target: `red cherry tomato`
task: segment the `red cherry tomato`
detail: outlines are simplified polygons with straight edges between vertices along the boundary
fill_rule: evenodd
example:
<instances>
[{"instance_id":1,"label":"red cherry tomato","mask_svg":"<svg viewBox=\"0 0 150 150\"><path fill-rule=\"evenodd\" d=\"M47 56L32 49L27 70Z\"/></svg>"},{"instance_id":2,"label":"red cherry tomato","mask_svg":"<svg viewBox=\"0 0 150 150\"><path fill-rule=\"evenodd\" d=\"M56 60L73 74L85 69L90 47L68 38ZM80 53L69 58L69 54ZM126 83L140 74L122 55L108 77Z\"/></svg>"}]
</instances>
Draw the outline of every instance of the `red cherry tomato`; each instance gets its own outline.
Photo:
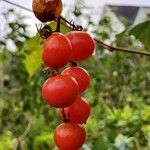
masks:
<instances>
[{"instance_id":1,"label":"red cherry tomato","mask_svg":"<svg viewBox=\"0 0 150 150\"><path fill-rule=\"evenodd\" d=\"M80 125L75 123L71 123L69 122L67 123L63 123L58 126L55 130L54 135L54 139L55 143L60 150L79 150L82 146L84 143L86 138L86 134L85 129Z\"/></svg>"},{"instance_id":2,"label":"red cherry tomato","mask_svg":"<svg viewBox=\"0 0 150 150\"><path fill-rule=\"evenodd\" d=\"M47 67L53 68L54 67L59 68L65 66L68 62L70 58L72 50L72 49L71 45L69 41L63 34L55 32L56 33L54 33L48 37L48 38L44 43L44 45L42 53L42 59L44 63Z\"/></svg>"},{"instance_id":3,"label":"red cherry tomato","mask_svg":"<svg viewBox=\"0 0 150 150\"><path fill-rule=\"evenodd\" d=\"M92 38L88 33L81 31L72 31L66 34L66 35L69 40L70 40L72 47L72 51L71 60L76 61L81 61L85 60L90 57L93 53L95 46L94 40Z\"/></svg>"},{"instance_id":4,"label":"red cherry tomato","mask_svg":"<svg viewBox=\"0 0 150 150\"><path fill-rule=\"evenodd\" d=\"M73 104L76 99L78 95L78 85L75 79L71 77L64 75L60 75L47 79L43 85L42 90L42 95L44 100L50 105L54 107L60 108L67 107L72 104Z\"/></svg>"},{"instance_id":5,"label":"red cherry tomato","mask_svg":"<svg viewBox=\"0 0 150 150\"><path fill-rule=\"evenodd\" d=\"M70 67L66 69L62 72L62 74L67 75L69 75L73 77L77 82L79 86L79 92L81 93L87 89L90 83L90 76L88 72L83 68L81 67Z\"/></svg>"},{"instance_id":6,"label":"red cherry tomato","mask_svg":"<svg viewBox=\"0 0 150 150\"><path fill-rule=\"evenodd\" d=\"M65 119L68 120L70 122L80 123L81 124L86 123L87 120L89 116L91 111L90 106L87 100L86 100L82 97L78 96L78 97L72 105L63 109L60 109L61 117L64 121Z\"/></svg>"}]
</instances>

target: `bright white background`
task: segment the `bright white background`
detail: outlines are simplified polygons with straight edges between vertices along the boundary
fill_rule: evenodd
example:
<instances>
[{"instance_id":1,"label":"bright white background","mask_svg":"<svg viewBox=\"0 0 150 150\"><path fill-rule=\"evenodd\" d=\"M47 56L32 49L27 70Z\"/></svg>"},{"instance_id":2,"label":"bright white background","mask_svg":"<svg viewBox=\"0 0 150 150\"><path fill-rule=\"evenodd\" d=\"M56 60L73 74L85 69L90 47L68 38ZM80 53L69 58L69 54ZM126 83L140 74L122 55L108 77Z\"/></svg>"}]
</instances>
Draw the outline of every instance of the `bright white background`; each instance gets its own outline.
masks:
<instances>
[{"instance_id":1,"label":"bright white background","mask_svg":"<svg viewBox=\"0 0 150 150\"><path fill-rule=\"evenodd\" d=\"M86 4L86 6L94 7L93 10L98 10L99 16L100 14L102 9L105 4L123 5L138 6L150 7L150 0L85 0ZM38 21L33 14L33 13L25 11L26 10L20 9L9 4L4 2L4 0L0 0L0 37L2 37L6 28L6 23L2 17L1 13L5 11L8 8L12 7L16 9L19 13L28 17L27 22L30 26L30 33L34 34L36 30L35 25L35 23L38 23ZM32 0L8 0L14 3L16 3L20 5L29 9L32 9ZM62 0L63 2L66 6L63 11L63 15L65 15L67 11L67 8L68 7L70 6L70 7L74 4L75 0Z\"/></svg>"}]
</instances>

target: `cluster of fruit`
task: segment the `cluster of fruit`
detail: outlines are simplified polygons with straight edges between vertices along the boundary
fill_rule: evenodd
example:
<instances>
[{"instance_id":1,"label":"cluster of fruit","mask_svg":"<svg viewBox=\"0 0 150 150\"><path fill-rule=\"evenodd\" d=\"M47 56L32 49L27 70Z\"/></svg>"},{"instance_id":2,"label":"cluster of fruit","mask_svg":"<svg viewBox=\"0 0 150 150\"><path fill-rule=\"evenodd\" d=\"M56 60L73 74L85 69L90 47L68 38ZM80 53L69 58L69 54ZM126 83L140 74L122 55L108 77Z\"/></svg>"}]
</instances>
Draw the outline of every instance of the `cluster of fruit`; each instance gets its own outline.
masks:
<instances>
[{"instance_id":1,"label":"cluster of fruit","mask_svg":"<svg viewBox=\"0 0 150 150\"><path fill-rule=\"evenodd\" d=\"M81 31L72 31L64 35L60 33L56 32L49 36L44 43L42 54L42 58L45 65L53 70L61 68L65 66L70 61L72 65L64 70L61 74L55 72L51 78L47 79L43 85L42 90L42 94L43 98L50 106L55 107L60 109L60 115L64 122L56 128L54 135L54 140L56 144L60 150L72 150L74 147L74 150L79 150L82 146L85 141L86 135L85 131L82 124L86 122L90 114L90 106L87 100L78 95L86 90L89 85L90 81L90 77L87 71L81 67L76 66L76 63L72 63L72 61L81 61L85 60L92 55L95 46L93 40L89 34L85 32Z\"/></svg>"},{"instance_id":2,"label":"cluster of fruit","mask_svg":"<svg viewBox=\"0 0 150 150\"><path fill-rule=\"evenodd\" d=\"M86 137L86 133L83 125L87 120L90 114L90 106L87 100L79 95L84 92L88 87L90 83L90 77L88 73L84 68L77 66L76 62L83 61L90 57L93 53L95 46L94 40L92 38L88 33L81 31L72 31L64 35L57 31L50 34L44 42L42 54L42 59L45 66L51 70L52 77L51 77L45 81L42 87L42 96L45 102L51 106L59 109L60 115L64 123L61 124L55 129L54 138L55 143L60 150L79 150L85 142ZM33 11L36 17L42 22L46 22L54 20L59 17L62 11L62 4L61 0L33 0ZM66 68L60 75L59 69L66 66L69 62L71 67Z\"/></svg>"}]
</instances>

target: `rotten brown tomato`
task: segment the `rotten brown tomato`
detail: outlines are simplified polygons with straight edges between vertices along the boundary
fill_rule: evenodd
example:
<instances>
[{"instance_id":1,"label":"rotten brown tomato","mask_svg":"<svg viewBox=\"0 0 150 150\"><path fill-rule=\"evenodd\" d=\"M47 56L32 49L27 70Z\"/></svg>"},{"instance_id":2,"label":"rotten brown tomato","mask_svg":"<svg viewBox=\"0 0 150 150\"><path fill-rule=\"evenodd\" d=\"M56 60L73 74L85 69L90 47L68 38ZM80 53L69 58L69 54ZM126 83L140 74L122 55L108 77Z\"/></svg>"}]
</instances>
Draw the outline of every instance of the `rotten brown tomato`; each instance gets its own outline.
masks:
<instances>
[{"instance_id":1,"label":"rotten brown tomato","mask_svg":"<svg viewBox=\"0 0 150 150\"><path fill-rule=\"evenodd\" d=\"M62 3L62 1L60 0L33 0L32 7L34 13L37 18L38 19L42 22L47 22L57 19L61 14L63 8Z\"/></svg>"}]
</instances>

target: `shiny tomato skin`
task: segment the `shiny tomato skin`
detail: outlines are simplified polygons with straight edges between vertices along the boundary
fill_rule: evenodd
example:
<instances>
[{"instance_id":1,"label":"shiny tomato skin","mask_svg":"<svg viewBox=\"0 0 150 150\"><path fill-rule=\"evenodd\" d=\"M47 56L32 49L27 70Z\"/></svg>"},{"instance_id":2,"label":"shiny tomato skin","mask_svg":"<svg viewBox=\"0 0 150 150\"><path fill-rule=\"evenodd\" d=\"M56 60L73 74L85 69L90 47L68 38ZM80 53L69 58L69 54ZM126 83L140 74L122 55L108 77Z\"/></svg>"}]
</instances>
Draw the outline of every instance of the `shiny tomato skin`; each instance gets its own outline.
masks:
<instances>
[{"instance_id":1,"label":"shiny tomato skin","mask_svg":"<svg viewBox=\"0 0 150 150\"><path fill-rule=\"evenodd\" d=\"M60 68L66 65L70 59L72 51L71 43L70 42L63 34L56 32L53 33L53 34L48 37L44 43L42 54L42 58L43 62L45 65L46 66L51 68L55 67L56 68Z\"/></svg>"},{"instance_id":2,"label":"shiny tomato skin","mask_svg":"<svg viewBox=\"0 0 150 150\"><path fill-rule=\"evenodd\" d=\"M95 44L93 38L87 33L83 31L70 31L72 32L68 32L66 35L66 37L70 40L72 47L72 51L71 60L76 61L83 61L90 57L93 53L95 48Z\"/></svg>"},{"instance_id":3,"label":"shiny tomato skin","mask_svg":"<svg viewBox=\"0 0 150 150\"><path fill-rule=\"evenodd\" d=\"M81 125L74 123L66 122L68 123L63 123L58 126L55 130L54 135L54 139L55 143L60 150L79 150L81 148L84 143L86 138L86 134L85 130Z\"/></svg>"},{"instance_id":4,"label":"shiny tomato skin","mask_svg":"<svg viewBox=\"0 0 150 150\"><path fill-rule=\"evenodd\" d=\"M62 73L62 74L67 75L69 75L73 77L77 82L79 86L79 92L81 93L85 91L88 87L90 83L90 76L89 74L84 68L80 67L76 66L78 67L70 67L65 69Z\"/></svg>"},{"instance_id":5,"label":"shiny tomato skin","mask_svg":"<svg viewBox=\"0 0 150 150\"><path fill-rule=\"evenodd\" d=\"M74 103L78 95L78 85L75 79L71 77L64 75L60 75L52 77L48 79L47 79L43 85L42 90L42 96L45 101L51 106L53 107L60 108L67 107Z\"/></svg>"},{"instance_id":6,"label":"shiny tomato skin","mask_svg":"<svg viewBox=\"0 0 150 150\"><path fill-rule=\"evenodd\" d=\"M64 111L66 119L70 122L78 123L81 124L86 123L86 122L89 117L91 110L90 105L86 99L82 97L78 96L78 97L72 105L63 109L60 109L60 115L63 120L64 120L63 111Z\"/></svg>"}]
</instances>

